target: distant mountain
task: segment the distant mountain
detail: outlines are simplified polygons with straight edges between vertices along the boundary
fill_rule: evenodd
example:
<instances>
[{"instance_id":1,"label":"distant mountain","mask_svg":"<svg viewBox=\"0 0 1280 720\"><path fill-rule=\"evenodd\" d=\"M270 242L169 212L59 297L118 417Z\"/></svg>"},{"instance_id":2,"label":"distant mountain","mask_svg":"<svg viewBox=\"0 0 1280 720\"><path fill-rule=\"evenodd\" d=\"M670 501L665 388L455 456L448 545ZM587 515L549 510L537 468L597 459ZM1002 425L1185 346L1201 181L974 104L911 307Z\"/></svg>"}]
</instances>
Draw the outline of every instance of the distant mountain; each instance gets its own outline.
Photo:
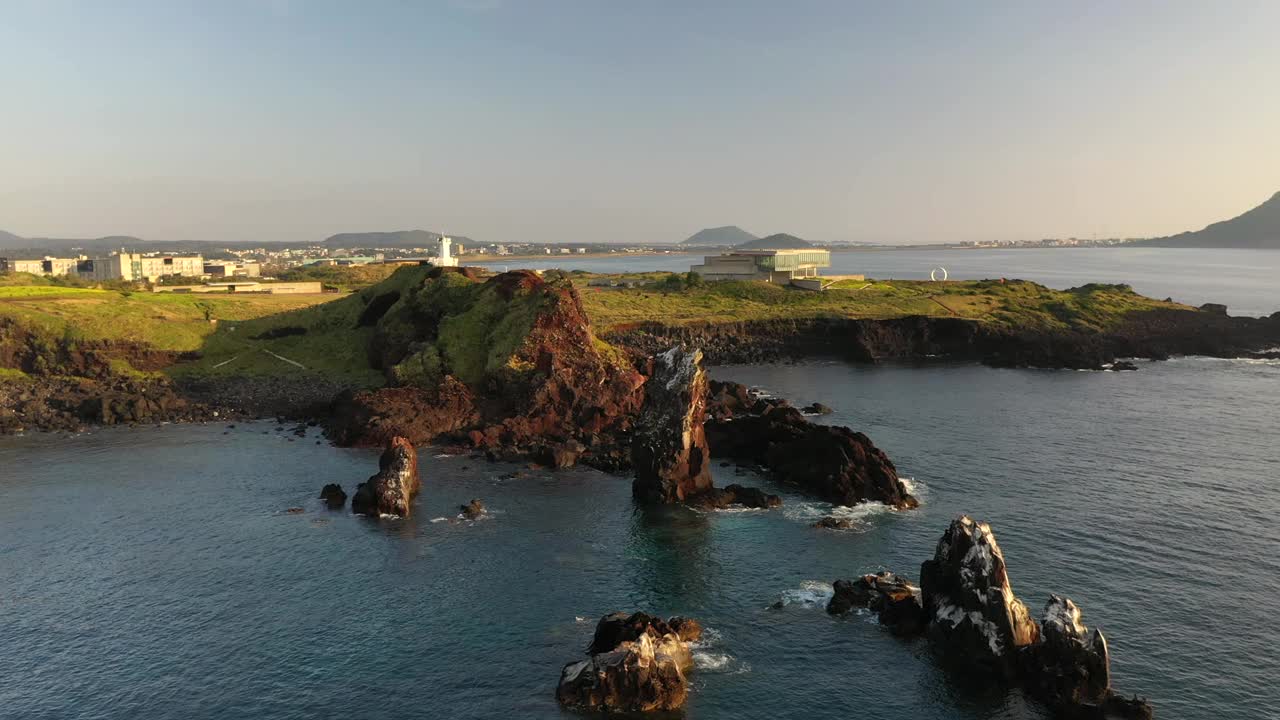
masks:
<instances>
[{"instance_id":1,"label":"distant mountain","mask_svg":"<svg viewBox=\"0 0 1280 720\"><path fill-rule=\"evenodd\" d=\"M0 231L0 248L17 247L27 244L26 243L25 239L17 235L1 230Z\"/></svg>"},{"instance_id":2,"label":"distant mountain","mask_svg":"<svg viewBox=\"0 0 1280 720\"><path fill-rule=\"evenodd\" d=\"M734 246L755 240L759 237L750 233L737 226L730 225L700 230L685 240L680 244L702 246Z\"/></svg>"},{"instance_id":3,"label":"distant mountain","mask_svg":"<svg viewBox=\"0 0 1280 720\"><path fill-rule=\"evenodd\" d=\"M1174 236L1136 241L1132 244L1165 247L1233 248L1280 249L1280 191L1263 204L1235 218L1211 224L1202 230L1182 233Z\"/></svg>"},{"instance_id":4,"label":"distant mountain","mask_svg":"<svg viewBox=\"0 0 1280 720\"><path fill-rule=\"evenodd\" d=\"M734 247L741 249L793 249L814 247L811 243L792 235L783 233L776 234L742 243Z\"/></svg>"},{"instance_id":5,"label":"distant mountain","mask_svg":"<svg viewBox=\"0 0 1280 720\"><path fill-rule=\"evenodd\" d=\"M434 247L441 236L440 233L422 230L401 230L403 231L344 233L336 234L324 240L322 244L327 247L334 248L395 248ZM450 235L456 243L467 244L471 242L469 238Z\"/></svg>"}]
</instances>

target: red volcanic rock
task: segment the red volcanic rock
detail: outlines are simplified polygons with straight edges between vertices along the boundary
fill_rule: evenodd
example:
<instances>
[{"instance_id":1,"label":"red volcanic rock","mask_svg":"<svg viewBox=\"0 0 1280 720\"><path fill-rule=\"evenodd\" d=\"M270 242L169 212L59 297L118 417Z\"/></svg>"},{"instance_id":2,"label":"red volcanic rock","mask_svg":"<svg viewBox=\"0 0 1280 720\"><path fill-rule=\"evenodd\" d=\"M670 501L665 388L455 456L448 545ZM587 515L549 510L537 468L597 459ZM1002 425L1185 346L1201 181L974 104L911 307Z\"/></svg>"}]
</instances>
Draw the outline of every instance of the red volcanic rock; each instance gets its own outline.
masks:
<instances>
[{"instance_id":1,"label":"red volcanic rock","mask_svg":"<svg viewBox=\"0 0 1280 720\"><path fill-rule=\"evenodd\" d=\"M397 387L347 395L336 400L329 434L341 445L371 445L398 434L422 444L443 437L481 449L532 455L557 467L615 454L641 404L644 377L619 353L595 338L575 289L569 283L547 282L528 270L500 274L482 282L466 273L430 272L415 286L395 293L393 302L380 310L368 354Z\"/></svg>"},{"instance_id":2,"label":"red volcanic rock","mask_svg":"<svg viewBox=\"0 0 1280 720\"><path fill-rule=\"evenodd\" d=\"M653 358L651 374L645 386L645 403L632 436L632 460L636 475L633 485L633 496L645 502L669 503L682 502L712 490L710 459L704 427L707 380L700 351L675 347Z\"/></svg>"},{"instance_id":3,"label":"red volcanic rock","mask_svg":"<svg viewBox=\"0 0 1280 720\"><path fill-rule=\"evenodd\" d=\"M383 446L395 437L403 437L415 444L425 444L444 434L460 430L474 424L479 416L471 390L452 376L446 376L437 387L429 390L413 387L396 387L356 392L346 391L334 399L328 434L337 445L370 447Z\"/></svg>"},{"instance_id":4,"label":"red volcanic rock","mask_svg":"<svg viewBox=\"0 0 1280 720\"><path fill-rule=\"evenodd\" d=\"M351 500L352 512L371 516L384 515L408 516L410 512L410 503L421 487L417 464L416 451L411 443L403 437L394 437L389 443L379 461L380 471L358 486Z\"/></svg>"},{"instance_id":5,"label":"red volcanic rock","mask_svg":"<svg viewBox=\"0 0 1280 720\"><path fill-rule=\"evenodd\" d=\"M685 673L692 669L692 656L689 643L698 639L703 631L699 623L689 618L673 617L666 621L644 613L629 614L619 612L601 618L587 652L590 658L564 666L556 693L557 701L569 708L610 713L627 713L675 710L683 706L688 694L688 686Z\"/></svg>"}]
</instances>

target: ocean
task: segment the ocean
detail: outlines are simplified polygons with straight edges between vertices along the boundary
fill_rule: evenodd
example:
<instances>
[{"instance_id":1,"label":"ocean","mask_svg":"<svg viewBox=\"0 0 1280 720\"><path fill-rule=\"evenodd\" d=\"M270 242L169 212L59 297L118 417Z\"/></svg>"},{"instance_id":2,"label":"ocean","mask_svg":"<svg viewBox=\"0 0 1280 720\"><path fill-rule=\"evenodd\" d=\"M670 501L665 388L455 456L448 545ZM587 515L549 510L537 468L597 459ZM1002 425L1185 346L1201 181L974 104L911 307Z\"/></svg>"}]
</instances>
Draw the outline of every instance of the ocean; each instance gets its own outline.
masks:
<instances>
[{"instance_id":1,"label":"ocean","mask_svg":"<svg viewBox=\"0 0 1280 720\"><path fill-rule=\"evenodd\" d=\"M799 403L822 401L837 411L821 420L865 431L895 462L923 502L918 510L894 512L877 505L835 509L733 468L716 466L716 482L758 484L785 497L782 509L743 512L639 511L630 502L630 479L586 469L551 471L420 450L424 488L411 519L378 522L324 509L316 496L324 483L338 482L349 491L376 470L377 452L330 447L313 430L303 439L265 423L103 429L81 434L0 437L0 718L103 719L566 718L553 699L560 667L581 657L597 618L616 609L692 615L711 630L697 649L686 718L1043 718L1042 711L1015 689L975 687L952 677L935 662L927 640L894 638L868 614L834 619L822 610L832 581L886 568L914 578L950 520L962 512L991 523L1002 545L1014 590L1037 614L1050 593L1069 595L1109 640L1116 689L1148 696L1162 718L1280 717L1280 654L1272 647L1280 608L1280 460L1275 413L1280 404L1280 361L1178 358L1125 373L995 369L965 364L849 365L833 362L714 367L713 377L744 382ZM1198 260L1173 273L1129 281L1180 283L1189 293L1254 283L1204 272ZM1229 302L1263 312L1280 308L1269 287ZM811 522L832 511L857 521L852 532L816 531ZM492 514L476 522L457 521L458 505L481 498ZM1276 254L1262 253L1250 267L1273 268ZM1093 259L1092 250L1049 251Z\"/></svg>"}]
</instances>

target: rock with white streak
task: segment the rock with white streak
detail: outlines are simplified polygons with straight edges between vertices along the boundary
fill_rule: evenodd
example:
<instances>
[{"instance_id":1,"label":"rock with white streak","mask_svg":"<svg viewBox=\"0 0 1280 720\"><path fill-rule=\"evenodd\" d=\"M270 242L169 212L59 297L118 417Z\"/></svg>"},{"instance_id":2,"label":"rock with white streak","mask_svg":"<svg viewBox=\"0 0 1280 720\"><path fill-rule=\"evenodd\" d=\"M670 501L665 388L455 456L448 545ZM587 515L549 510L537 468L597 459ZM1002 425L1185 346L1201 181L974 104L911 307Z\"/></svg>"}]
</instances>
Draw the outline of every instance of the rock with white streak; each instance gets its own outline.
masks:
<instances>
[{"instance_id":1,"label":"rock with white streak","mask_svg":"<svg viewBox=\"0 0 1280 720\"><path fill-rule=\"evenodd\" d=\"M927 618L947 650L969 661L1012 675L1019 649L1032 645L1039 639L1039 627L1024 604L1015 596L1009 581L1002 552L989 525L962 515L953 521L938 543L934 558L923 563L921 570L922 601Z\"/></svg>"}]
</instances>

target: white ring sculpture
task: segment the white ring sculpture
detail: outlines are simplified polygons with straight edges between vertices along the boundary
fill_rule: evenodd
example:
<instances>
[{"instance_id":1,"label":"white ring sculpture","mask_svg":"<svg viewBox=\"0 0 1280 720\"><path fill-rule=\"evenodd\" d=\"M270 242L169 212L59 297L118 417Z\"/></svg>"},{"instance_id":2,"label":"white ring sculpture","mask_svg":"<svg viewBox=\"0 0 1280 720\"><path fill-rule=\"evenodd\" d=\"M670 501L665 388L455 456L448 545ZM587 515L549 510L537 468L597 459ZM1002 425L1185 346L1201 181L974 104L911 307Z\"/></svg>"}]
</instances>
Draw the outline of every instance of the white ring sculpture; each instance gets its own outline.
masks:
<instances>
[{"instance_id":1,"label":"white ring sculpture","mask_svg":"<svg viewBox=\"0 0 1280 720\"><path fill-rule=\"evenodd\" d=\"M931 270L930 275L931 281L938 281L937 273L941 272L941 280L945 282L948 278L948 273L945 267L938 267Z\"/></svg>"}]
</instances>

